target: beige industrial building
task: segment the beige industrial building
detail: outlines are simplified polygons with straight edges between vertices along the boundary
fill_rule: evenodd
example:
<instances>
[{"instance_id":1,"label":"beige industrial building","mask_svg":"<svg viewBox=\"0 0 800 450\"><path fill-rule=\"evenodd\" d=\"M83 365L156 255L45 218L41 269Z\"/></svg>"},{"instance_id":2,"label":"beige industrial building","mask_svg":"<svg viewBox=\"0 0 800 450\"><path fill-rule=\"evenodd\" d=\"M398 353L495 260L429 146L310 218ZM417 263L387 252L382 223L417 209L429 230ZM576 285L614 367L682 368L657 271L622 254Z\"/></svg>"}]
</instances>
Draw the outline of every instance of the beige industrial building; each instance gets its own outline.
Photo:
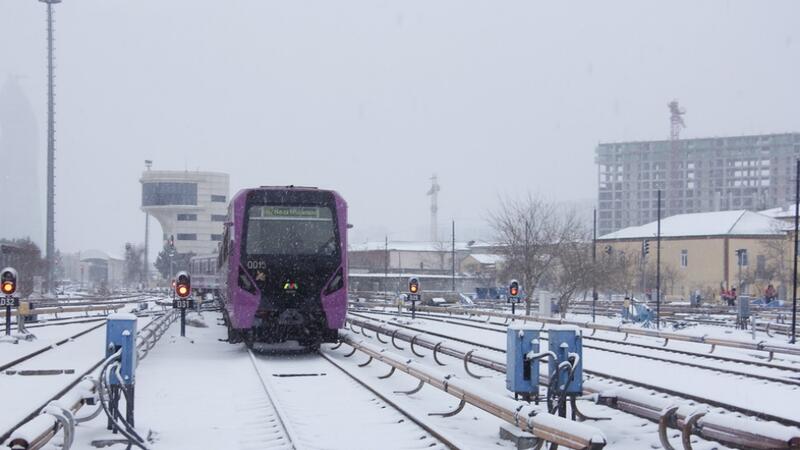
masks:
<instances>
[{"instance_id":1,"label":"beige industrial building","mask_svg":"<svg viewBox=\"0 0 800 450\"><path fill-rule=\"evenodd\" d=\"M706 299L718 299L721 288L739 287L740 295L760 296L767 285L772 283L785 298L786 280L790 280L792 245L786 223L765 215L744 210L674 215L661 221L661 259L662 291L669 299L686 299L697 291ZM625 228L598 238L598 258L621 257L628 258L633 268L630 272L632 292L655 291L655 277L657 221L643 225ZM644 255L644 247L649 243L649 254Z\"/></svg>"}]
</instances>

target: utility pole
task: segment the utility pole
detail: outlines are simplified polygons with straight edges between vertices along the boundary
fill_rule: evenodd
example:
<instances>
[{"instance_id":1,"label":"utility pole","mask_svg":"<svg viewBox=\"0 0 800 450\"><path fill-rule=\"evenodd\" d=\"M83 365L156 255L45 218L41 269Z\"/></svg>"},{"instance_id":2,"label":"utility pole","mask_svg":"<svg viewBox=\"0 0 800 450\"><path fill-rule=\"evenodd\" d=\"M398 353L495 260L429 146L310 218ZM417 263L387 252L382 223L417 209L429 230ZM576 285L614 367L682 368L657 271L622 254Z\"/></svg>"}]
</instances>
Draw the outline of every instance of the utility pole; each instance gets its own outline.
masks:
<instances>
[{"instance_id":1,"label":"utility pole","mask_svg":"<svg viewBox=\"0 0 800 450\"><path fill-rule=\"evenodd\" d=\"M800 205L800 159L798 159L796 163L796 189L795 210L794 233L793 278L793 297L791 338L790 343L794 344L796 341L796 329L797 307L797 286L798 282L797 278L798 264L798 227L800 212L798 208Z\"/></svg>"},{"instance_id":2,"label":"utility pole","mask_svg":"<svg viewBox=\"0 0 800 450\"><path fill-rule=\"evenodd\" d=\"M657 196L657 244L656 253L657 257L656 268L656 302L657 312L656 310L657 329L660 329L660 302L661 304L660 268L661 235L661 201L662 191L658 189Z\"/></svg>"},{"instance_id":3,"label":"utility pole","mask_svg":"<svg viewBox=\"0 0 800 450\"><path fill-rule=\"evenodd\" d=\"M597 289L597 273L596 256L597 234L597 211L596 207L593 211L593 233L592 256L592 271L593 269L592 280L593 284L592 291L592 322L596 322L596 305L598 296Z\"/></svg>"},{"instance_id":4,"label":"utility pole","mask_svg":"<svg viewBox=\"0 0 800 450\"><path fill-rule=\"evenodd\" d=\"M383 286L384 296L388 291L388 275L389 261L388 238L388 234L385 237L385 243L384 264L385 268L384 281L384 288Z\"/></svg>"},{"instance_id":5,"label":"utility pole","mask_svg":"<svg viewBox=\"0 0 800 450\"><path fill-rule=\"evenodd\" d=\"M456 282L455 278L456 270L455 255L456 257L455 250L455 222L453 219L452 224L452 231L451 236L452 248L451 252L452 274L452 291L455 292L456 290Z\"/></svg>"},{"instance_id":6,"label":"utility pole","mask_svg":"<svg viewBox=\"0 0 800 450\"><path fill-rule=\"evenodd\" d=\"M529 224L528 219L525 220L524 239L524 268L525 270L523 284L524 282L523 288L525 292L526 309L525 314L530 316L531 304L531 295L534 293L530 289L530 279L529 275L530 271L529 262Z\"/></svg>"},{"instance_id":7,"label":"utility pole","mask_svg":"<svg viewBox=\"0 0 800 450\"><path fill-rule=\"evenodd\" d=\"M145 225L145 231L144 254L144 272L143 270L144 276L143 285L146 290L149 286L149 265L148 261L149 257L149 213L145 211L146 216ZM145 166L147 171L151 170L152 164L152 160L145 160Z\"/></svg>"},{"instance_id":8,"label":"utility pole","mask_svg":"<svg viewBox=\"0 0 800 450\"><path fill-rule=\"evenodd\" d=\"M48 55L48 123L47 156L47 173L46 252L47 267L46 276L46 291L52 293L54 289L55 261L54 220L54 163L55 143L54 114L54 46L53 23L53 5L61 2L61 0L39 0L47 5L47 33Z\"/></svg>"}]
</instances>

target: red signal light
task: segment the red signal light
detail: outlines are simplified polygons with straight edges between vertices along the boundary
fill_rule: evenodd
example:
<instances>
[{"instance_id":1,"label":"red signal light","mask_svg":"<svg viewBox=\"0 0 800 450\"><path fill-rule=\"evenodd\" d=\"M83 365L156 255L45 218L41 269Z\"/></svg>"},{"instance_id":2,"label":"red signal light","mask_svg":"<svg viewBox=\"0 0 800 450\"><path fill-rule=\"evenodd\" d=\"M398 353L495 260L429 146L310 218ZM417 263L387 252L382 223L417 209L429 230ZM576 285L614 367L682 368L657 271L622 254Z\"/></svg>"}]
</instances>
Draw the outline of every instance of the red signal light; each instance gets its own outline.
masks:
<instances>
[{"instance_id":1,"label":"red signal light","mask_svg":"<svg viewBox=\"0 0 800 450\"><path fill-rule=\"evenodd\" d=\"M2 290L3 294L9 295L14 293L16 289L15 290L15 285L12 281L7 281L2 283Z\"/></svg>"}]
</instances>

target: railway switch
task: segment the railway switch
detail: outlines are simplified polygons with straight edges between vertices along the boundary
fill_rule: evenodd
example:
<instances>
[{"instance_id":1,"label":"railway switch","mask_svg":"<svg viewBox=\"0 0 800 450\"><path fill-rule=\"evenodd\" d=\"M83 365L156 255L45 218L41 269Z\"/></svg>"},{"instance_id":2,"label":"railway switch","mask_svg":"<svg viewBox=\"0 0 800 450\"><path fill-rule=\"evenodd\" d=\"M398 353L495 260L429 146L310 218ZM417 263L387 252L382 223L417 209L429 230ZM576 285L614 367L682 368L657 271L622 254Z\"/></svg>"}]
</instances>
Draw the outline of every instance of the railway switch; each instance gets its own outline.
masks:
<instances>
[{"instance_id":1,"label":"railway switch","mask_svg":"<svg viewBox=\"0 0 800 450\"><path fill-rule=\"evenodd\" d=\"M549 377L558 376L558 389L565 391L567 395L582 395L582 337L577 328L573 326L565 325L563 326L553 326L548 328L549 350L556 356L549 361Z\"/></svg>"},{"instance_id":2,"label":"railway switch","mask_svg":"<svg viewBox=\"0 0 800 450\"><path fill-rule=\"evenodd\" d=\"M137 331L137 317L130 313L115 313L109 315L106 324L106 357L108 358L119 352L119 356L110 368L109 404L112 410L118 409L123 393L125 399L126 411L125 415L128 423L132 426L134 425L134 400L135 370L138 363L138 357L136 345ZM108 429L112 429L111 418L109 417Z\"/></svg>"},{"instance_id":3,"label":"railway switch","mask_svg":"<svg viewBox=\"0 0 800 450\"><path fill-rule=\"evenodd\" d=\"M512 324L507 328L506 379L506 385L508 390L514 393L516 399L520 396L525 400L529 401L533 398L538 397L539 371L539 362L538 358L540 347L538 327L524 324Z\"/></svg>"},{"instance_id":4,"label":"railway switch","mask_svg":"<svg viewBox=\"0 0 800 450\"><path fill-rule=\"evenodd\" d=\"M116 377L111 376L111 385L119 384L132 385L135 380L135 368L137 364L136 339L137 329L137 320L135 315L124 313L109 314L106 327L106 358L121 350L120 361L120 368L121 380Z\"/></svg>"}]
</instances>

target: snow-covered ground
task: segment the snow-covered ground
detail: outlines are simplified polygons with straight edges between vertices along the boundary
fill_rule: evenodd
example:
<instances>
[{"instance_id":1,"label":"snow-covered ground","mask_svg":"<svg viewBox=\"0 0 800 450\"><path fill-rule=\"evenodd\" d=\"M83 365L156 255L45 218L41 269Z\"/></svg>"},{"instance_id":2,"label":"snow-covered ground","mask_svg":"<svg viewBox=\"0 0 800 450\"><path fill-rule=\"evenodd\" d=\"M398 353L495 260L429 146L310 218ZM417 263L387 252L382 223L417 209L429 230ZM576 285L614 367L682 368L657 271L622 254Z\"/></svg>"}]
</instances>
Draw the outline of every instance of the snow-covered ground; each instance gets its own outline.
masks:
<instances>
[{"instance_id":1,"label":"snow-covered ground","mask_svg":"<svg viewBox=\"0 0 800 450\"><path fill-rule=\"evenodd\" d=\"M417 386L417 379L399 372L387 379L379 379L388 372L388 366L377 361L359 368L368 358L359 352L348 358L349 346L323 345L322 353L343 368L344 372L320 355L304 352L258 353L252 356L242 344L223 343L226 333L218 313L203 313L205 327L187 326L187 337L181 339L176 321L137 369L135 418L137 431L149 438L151 449L259 448L360 449L385 448L445 448L442 441L410 420L407 414L421 421L459 448L513 448L513 444L498 437L501 420L468 404L460 414L448 419L427 414L453 410L459 400L428 385L413 395L397 394ZM659 349L664 340L632 335L626 341L653 347L647 348L626 346L619 333L599 331L594 336L615 342L584 340L586 345L628 352L630 356L594 348L584 348L584 368L800 421L795 405L800 401L800 390L795 386L716 372L714 367L799 380L798 357L778 356L778 369L665 352ZM612 419L584 422L599 429L607 439L609 449L635 450L660 448L657 423L585 400L578 400L583 414ZM0 409L0 430L6 430L71 379L66 375L36 376L0 375L0 386L6 393ZM105 330L101 327L76 340L34 358L15 369L74 369L83 371L102 356ZM480 329L418 317L415 321L367 312L375 320L387 321L503 349L506 341L503 326L482 320ZM437 366L430 354L423 358L413 354L407 344L402 351L373 339L357 337L418 362L474 382L491 393L508 397L504 375L474 367L484 378L475 381L465 372L462 361L440 355L446 367ZM36 341L0 345L0 365L95 325L95 322L38 328ZM105 430L106 418L102 416L78 426L75 449L93 449L92 441L120 438ZM764 361L763 352L720 347L713 353L755 362ZM690 332L748 339L750 334L699 326ZM670 341L669 348L707 354L709 345ZM727 448L692 436L693 448L706 450ZM346 371L405 412L401 412L346 375ZM680 439L678 430L669 430L670 439L677 445ZM684 358L709 369L680 365ZM495 358L504 359L504 354L480 348ZM646 356L656 356L670 361L654 361ZM149 320L139 318L139 329ZM94 407L86 406L81 415Z\"/></svg>"},{"instance_id":2,"label":"snow-covered ground","mask_svg":"<svg viewBox=\"0 0 800 450\"><path fill-rule=\"evenodd\" d=\"M319 355L306 353L256 354L254 360L242 344L234 345L219 341L226 336L225 328L215 325L218 315L206 313L205 319L209 326L205 328L188 327L186 339L179 336L178 323L174 324L137 370L136 393L136 427L142 434L152 436L152 449L183 449L228 448L253 449L285 447L290 438L294 447L312 449L445 448L439 441ZM385 374L387 368L376 365L361 369L356 367L357 358L345 358L341 349L336 351L323 348L323 352L372 385L380 385L380 392L427 422L441 423L443 435L463 448L511 448L509 443L500 441L497 436L500 421L479 410L465 412L453 419L428 418L426 413L445 411L458 403L452 397L429 388L413 396L396 395L393 390L409 390L417 382L404 374L376 384L377 376ZM105 420L101 417L78 427L76 449L91 449L91 441L114 438L105 428ZM278 425L280 415L287 424L288 434ZM273 399L266 393L262 380L268 387Z\"/></svg>"}]
</instances>

